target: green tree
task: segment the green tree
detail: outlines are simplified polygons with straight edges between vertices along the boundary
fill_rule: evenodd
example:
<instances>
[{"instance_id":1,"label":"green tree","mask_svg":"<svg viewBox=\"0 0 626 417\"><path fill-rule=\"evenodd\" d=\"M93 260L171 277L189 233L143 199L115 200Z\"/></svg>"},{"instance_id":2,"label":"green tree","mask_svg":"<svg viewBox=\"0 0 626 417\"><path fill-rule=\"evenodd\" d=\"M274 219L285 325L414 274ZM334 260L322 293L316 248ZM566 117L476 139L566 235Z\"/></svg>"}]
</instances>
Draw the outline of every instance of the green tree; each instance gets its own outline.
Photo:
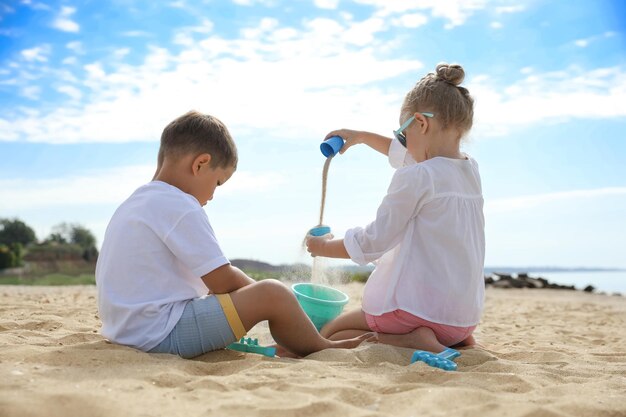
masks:
<instances>
[{"instance_id":1,"label":"green tree","mask_svg":"<svg viewBox=\"0 0 626 417\"><path fill-rule=\"evenodd\" d=\"M16 262L16 257L14 253L10 250L8 246L0 244L0 269L10 268L15 266Z\"/></svg>"},{"instance_id":2,"label":"green tree","mask_svg":"<svg viewBox=\"0 0 626 417\"><path fill-rule=\"evenodd\" d=\"M98 253L96 246L96 239L92 232L86 228L78 224L73 224L64 222L53 227L52 232L45 241L45 243L55 243L64 245L67 244L75 245L81 248L83 260L91 261L97 259Z\"/></svg>"},{"instance_id":3,"label":"green tree","mask_svg":"<svg viewBox=\"0 0 626 417\"><path fill-rule=\"evenodd\" d=\"M70 243L71 239L71 230L73 226L69 223L63 222L52 227L52 233L45 239L44 243L52 243L65 244Z\"/></svg>"},{"instance_id":4,"label":"green tree","mask_svg":"<svg viewBox=\"0 0 626 417\"><path fill-rule=\"evenodd\" d=\"M36 241L36 236L34 230L19 219L4 219L0 219L0 245L4 245L9 246L18 243L24 246L26 246Z\"/></svg>"},{"instance_id":5,"label":"green tree","mask_svg":"<svg viewBox=\"0 0 626 417\"><path fill-rule=\"evenodd\" d=\"M78 245L84 249L95 247L96 241L95 237L92 232L85 228L79 225L73 225L71 229L70 238L70 242L74 244Z\"/></svg>"},{"instance_id":6,"label":"green tree","mask_svg":"<svg viewBox=\"0 0 626 417\"><path fill-rule=\"evenodd\" d=\"M10 245L9 246L10 251L14 254L14 262L13 266L16 267L23 266L23 259L24 251L23 246L21 243L17 242Z\"/></svg>"},{"instance_id":7,"label":"green tree","mask_svg":"<svg viewBox=\"0 0 626 417\"><path fill-rule=\"evenodd\" d=\"M43 243L51 243L64 244L68 243L66 239L59 233L51 233L45 240Z\"/></svg>"}]
</instances>

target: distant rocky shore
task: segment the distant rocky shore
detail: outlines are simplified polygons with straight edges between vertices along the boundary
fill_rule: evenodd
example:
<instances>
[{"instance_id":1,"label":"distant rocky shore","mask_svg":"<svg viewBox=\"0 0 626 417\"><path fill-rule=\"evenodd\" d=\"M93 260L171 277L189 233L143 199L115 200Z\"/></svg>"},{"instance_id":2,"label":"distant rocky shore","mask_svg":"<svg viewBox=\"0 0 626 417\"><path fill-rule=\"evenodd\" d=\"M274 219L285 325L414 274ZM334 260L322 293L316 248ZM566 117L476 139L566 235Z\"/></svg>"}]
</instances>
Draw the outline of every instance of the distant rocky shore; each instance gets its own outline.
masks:
<instances>
[{"instance_id":1,"label":"distant rocky shore","mask_svg":"<svg viewBox=\"0 0 626 417\"><path fill-rule=\"evenodd\" d=\"M486 270L485 281L485 285L490 287L501 288L551 289L568 290L602 294L592 284L580 289L572 285L564 285L551 282L542 277L531 277L528 272L511 272L513 269L502 268L506 271L497 271L493 269ZM310 274L310 266L305 264L294 264L272 265L268 263L246 259L232 259L231 263L241 269L249 273L259 272L268 273L276 273L281 275L289 276L294 275L294 271L302 275ZM337 269L343 272L343 282L356 281L365 282L373 268L372 266L363 267L350 266L337 268ZM618 292L611 295L623 295Z\"/></svg>"},{"instance_id":2,"label":"distant rocky shore","mask_svg":"<svg viewBox=\"0 0 626 417\"><path fill-rule=\"evenodd\" d=\"M485 276L485 285L497 288L518 288L541 289L579 290L573 285L564 285L550 282L546 279L541 277L531 277L526 273L510 274L508 273L494 272L489 275ZM592 285L588 285L582 289L582 291L591 293L596 292L596 288ZM622 295L617 292L612 295Z\"/></svg>"}]
</instances>

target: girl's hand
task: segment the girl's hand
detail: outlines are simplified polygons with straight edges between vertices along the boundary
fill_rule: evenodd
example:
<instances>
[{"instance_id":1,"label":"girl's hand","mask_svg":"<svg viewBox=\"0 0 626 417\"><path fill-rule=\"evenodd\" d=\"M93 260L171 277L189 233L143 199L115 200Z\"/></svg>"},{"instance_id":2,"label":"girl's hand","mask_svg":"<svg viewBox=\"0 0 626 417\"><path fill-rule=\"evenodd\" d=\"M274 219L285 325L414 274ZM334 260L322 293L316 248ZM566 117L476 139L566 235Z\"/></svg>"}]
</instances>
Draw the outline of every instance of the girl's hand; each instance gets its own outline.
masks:
<instances>
[{"instance_id":1,"label":"girl's hand","mask_svg":"<svg viewBox=\"0 0 626 417\"><path fill-rule=\"evenodd\" d=\"M364 132L347 129L340 129L332 131L326 135L325 140L333 136L339 136L345 141L344 145L339 152L341 154L345 153L347 149L356 144L364 143Z\"/></svg>"},{"instance_id":2,"label":"girl's hand","mask_svg":"<svg viewBox=\"0 0 626 417\"><path fill-rule=\"evenodd\" d=\"M324 249L328 241L329 241L335 237L331 234L327 234L323 236L310 236L312 235L307 236L306 241L307 250L311 255L313 257L322 255L324 253Z\"/></svg>"},{"instance_id":3,"label":"girl's hand","mask_svg":"<svg viewBox=\"0 0 626 417\"><path fill-rule=\"evenodd\" d=\"M339 129L328 133L325 139L327 139L332 136L339 136L344 139L345 143L339 153L341 154L345 153L347 149L354 145L362 143L367 145L373 149L385 155L388 155L389 150L392 139L390 138L366 131L360 131L345 129Z\"/></svg>"}]
</instances>

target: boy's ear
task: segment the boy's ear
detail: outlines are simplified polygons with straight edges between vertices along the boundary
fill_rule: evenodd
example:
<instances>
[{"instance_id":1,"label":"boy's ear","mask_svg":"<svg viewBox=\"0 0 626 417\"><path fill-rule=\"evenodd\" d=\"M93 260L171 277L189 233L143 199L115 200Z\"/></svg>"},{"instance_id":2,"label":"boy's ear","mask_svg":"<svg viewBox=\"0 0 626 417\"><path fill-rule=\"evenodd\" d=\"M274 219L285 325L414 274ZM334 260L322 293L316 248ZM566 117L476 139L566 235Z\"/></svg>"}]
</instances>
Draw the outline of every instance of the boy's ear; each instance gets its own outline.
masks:
<instances>
[{"instance_id":1,"label":"boy's ear","mask_svg":"<svg viewBox=\"0 0 626 417\"><path fill-rule=\"evenodd\" d=\"M193 161L192 167L192 171L193 175L198 175L201 170L210 167L211 155L207 153L202 153L204 154L199 154Z\"/></svg>"}]
</instances>

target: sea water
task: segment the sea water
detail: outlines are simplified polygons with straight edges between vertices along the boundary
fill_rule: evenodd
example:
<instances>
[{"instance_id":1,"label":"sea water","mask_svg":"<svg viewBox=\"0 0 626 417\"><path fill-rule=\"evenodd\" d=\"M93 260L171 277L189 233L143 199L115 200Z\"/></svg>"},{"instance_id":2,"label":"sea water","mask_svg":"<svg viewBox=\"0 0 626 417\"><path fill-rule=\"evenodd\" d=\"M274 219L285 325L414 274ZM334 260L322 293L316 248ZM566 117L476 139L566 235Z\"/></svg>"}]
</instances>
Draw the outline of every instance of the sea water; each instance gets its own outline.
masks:
<instances>
[{"instance_id":1,"label":"sea water","mask_svg":"<svg viewBox=\"0 0 626 417\"><path fill-rule=\"evenodd\" d=\"M620 293L626 296L626 270L611 271L601 270L590 270L556 271L535 271L527 273L531 277L541 277L546 279L550 282L563 285L574 285L576 289L583 290L586 286L591 285L595 288L595 292L616 293Z\"/></svg>"}]
</instances>

